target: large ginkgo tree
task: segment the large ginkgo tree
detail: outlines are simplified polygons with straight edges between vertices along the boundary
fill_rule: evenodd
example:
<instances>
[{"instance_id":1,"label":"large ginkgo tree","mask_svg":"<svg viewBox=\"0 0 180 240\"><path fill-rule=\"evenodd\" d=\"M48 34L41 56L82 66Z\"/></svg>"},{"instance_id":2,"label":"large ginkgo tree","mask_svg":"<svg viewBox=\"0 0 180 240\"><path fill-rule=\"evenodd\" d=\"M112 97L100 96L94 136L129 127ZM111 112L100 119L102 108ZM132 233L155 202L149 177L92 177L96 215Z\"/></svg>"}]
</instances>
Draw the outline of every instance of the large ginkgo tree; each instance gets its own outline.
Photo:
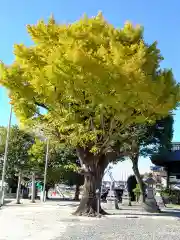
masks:
<instances>
[{"instance_id":1,"label":"large ginkgo tree","mask_svg":"<svg viewBox=\"0 0 180 240\"><path fill-rule=\"evenodd\" d=\"M169 114L172 109L176 108L179 98L179 87L176 83L171 70L160 68L160 63L163 58L155 42L149 44L144 40L142 27L126 22L123 28L116 28L105 20L100 12L96 17L89 18L85 16L72 24L58 24L52 16L47 23L41 20L36 24L27 26L28 32L34 43L31 47L20 44L14 46L15 62L9 67L2 63L1 84L9 90L9 96L16 115L24 125L35 124L41 124L47 130L51 130L51 135L60 141L77 148L77 153L83 167L82 171L85 176L84 193L76 213L80 215L95 215L97 210L96 189L100 188L103 173L109 162L124 155L122 147L122 139L127 138L124 129L133 124L145 123L149 124Z\"/></svg>"}]
</instances>

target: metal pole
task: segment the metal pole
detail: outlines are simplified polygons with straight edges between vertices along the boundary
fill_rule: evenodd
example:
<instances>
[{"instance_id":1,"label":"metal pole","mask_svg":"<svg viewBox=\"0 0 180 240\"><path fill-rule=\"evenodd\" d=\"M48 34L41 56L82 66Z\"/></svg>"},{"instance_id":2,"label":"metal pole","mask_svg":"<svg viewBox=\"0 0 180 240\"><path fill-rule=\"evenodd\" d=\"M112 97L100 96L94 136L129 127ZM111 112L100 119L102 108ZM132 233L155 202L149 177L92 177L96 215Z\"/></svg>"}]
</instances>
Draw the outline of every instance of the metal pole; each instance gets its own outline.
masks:
<instances>
[{"instance_id":1,"label":"metal pole","mask_svg":"<svg viewBox=\"0 0 180 240\"><path fill-rule=\"evenodd\" d=\"M49 140L47 140L46 153L45 163L44 178L43 193L42 197L43 195L42 200L44 203L45 199L45 194L46 184L47 172L48 164L49 150Z\"/></svg>"},{"instance_id":2,"label":"metal pole","mask_svg":"<svg viewBox=\"0 0 180 240\"><path fill-rule=\"evenodd\" d=\"M4 204L4 199L5 191L4 184L5 180L6 168L7 159L8 151L9 140L10 130L11 125L12 111L12 104L11 107L10 112L8 125L7 132L5 147L4 157L3 164L2 178L1 185L1 189L2 193L1 198L0 206Z\"/></svg>"}]
</instances>

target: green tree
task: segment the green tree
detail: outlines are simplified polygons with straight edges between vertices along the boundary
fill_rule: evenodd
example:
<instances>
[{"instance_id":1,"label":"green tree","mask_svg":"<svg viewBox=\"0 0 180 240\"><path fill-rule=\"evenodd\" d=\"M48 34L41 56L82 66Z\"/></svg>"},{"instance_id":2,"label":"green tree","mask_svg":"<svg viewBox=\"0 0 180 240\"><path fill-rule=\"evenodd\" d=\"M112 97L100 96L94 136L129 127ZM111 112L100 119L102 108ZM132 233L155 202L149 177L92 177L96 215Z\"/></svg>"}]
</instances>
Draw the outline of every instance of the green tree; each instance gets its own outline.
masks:
<instances>
[{"instance_id":1,"label":"green tree","mask_svg":"<svg viewBox=\"0 0 180 240\"><path fill-rule=\"evenodd\" d=\"M29 134L18 128L20 127L17 126L12 126L10 130L10 135L8 149L7 163L6 172L6 180L10 186L13 185L17 186L17 175L19 179L18 183L17 196L17 203L20 203L20 193L21 183L23 176L24 175L28 175L30 172L30 164L29 166L30 161L28 153L29 149L30 149L34 142L34 138ZM0 158L3 158L6 141L6 134L7 130L5 127L1 127L0 130L1 141L0 144Z\"/></svg>"},{"instance_id":2,"label":"green tree","mask_svg":"<svg viewBox=\"0 0 180 240\"><path fill-rule=\"evenodd\" d=\"M74 200L79 200L80 188L84 183L84 175L83 175L76 171L70 170L66 171L64 171L64 177L63 182L68 185L70 186L74 186L75 184L76 188L75 191ZM75 163L80 167L80 163L79 162Z\"/></svg>"},{"instance_id":3,"label":"green tree","mask_svg":"<svg viewBox=\"0 0 180 240\"><path fill-rule=\"evenodd\" d=\"M79 187L83 184L84 180L84 177L78 173L79 167L80 165L77 159L76 151L74 149L70 148L64 146L59 144L57 145L52 144L51 146L50 144L49 157L47 173L47 181L46 192L48 192L49 188L53 187L56 184L60 183L64 183L71 186L76 184L76 188L75 199L77 200L79 197L78 192L79 194ZM38 173L42 176L43 176L46 150L46 143L38 139L36 139L35 145L34 143L29 151L29 155L31 160L32 167L33 166L37 169L39 169Z\"/></svg>"},{"instance_id":4,"label":"green tree","mask_svg":"<svg viewBox=\"0 0 180 240\"><path fill-rule=\"evenodd\" d=\"M173 135L173 115L169 115L161 120L157 120L155 124L151 125L142 125L142 124L129 127L129 129L125 131L126 135L129 136L125 142L124 147L127 153L127 156L131 159L133 167L132 167L141 192L141 198L142 202L145 202L145 197L144 186L142 178L139 172L138 165L138 161L140 156L146 157L150 157L155 154L156 154L160 151L167 149L171 146L171 143Z\"/></svg>"},{"instance_id":5,"label":"green tree","mask_svg":"<svg viewBox=\"0 0 180 240\"><path fill-rule=\"evenodd\" d=\"M42 124L47 131L51 131L51 135L55 137L58 141L75 147L85 175L85 183L84 194L76 214L81 215L85 214L96 215L97 204L95 190L100 187L104 171L110 161L118 158L123 154L120 149L122 143L121 138L125 128L132 124L143 123L152 123L156 120L168 115L169 111L175 108L179 99L179 87L175 81L171 70L159 68L162 57L156 43L147 44L144 39L142 26L134 26L128 22L120 29L113 26L106 21L100 12L96 17L89 18L85 16L74 23L66 25L56 23L52 16L47 23L40 21L35 25L28 25L27 30L35 44L27 48L24 44L14 45L15 61L12 65L7 67L2 64L2 76L0 81L2 85L9 89L9 95L14 111L24 125ZM42 115L42 107L47 111Z\"/></svg>"},{"instance_id":6,"label":"green tree","mask_svg":"<svg viewBox=\"0 0 180 240\"><path fill-rule=\"evenodd\" d=\"M30 135L19 128L17 125L11 127L10 131L10 135L8 149L7 164L7 168L6 170L8 179L12 177L14 175L19 173L19 171L27 171L29 168L29 157L28 152L34 142L34 138ZM3 158L4 154L6 134L7 130L5 127L1 127L0 130L1 141L0 146L0 158Z\"/></svg>"},{"instance_id":7,"label":"green tree","mask_svg":"<svg viewBox=\"0 0 180 240\"><path fill-rule=\"evenodd\" d=\"M57 146L54 151L52 158L50 161L50 164L48 174L48 179L52 179L53 176L58 176L53 179L57 181L54 183L58 183L61 182L70 186L76 185L76 189L74 198L75 200L79 200L79 196L80 186L83 185L84 181L84 176L81 174L79 174L80 164L77 157L75 149L69 147L61 146ZM53 173L56 172L56 174Z\"/></svg>"}]
</instances>

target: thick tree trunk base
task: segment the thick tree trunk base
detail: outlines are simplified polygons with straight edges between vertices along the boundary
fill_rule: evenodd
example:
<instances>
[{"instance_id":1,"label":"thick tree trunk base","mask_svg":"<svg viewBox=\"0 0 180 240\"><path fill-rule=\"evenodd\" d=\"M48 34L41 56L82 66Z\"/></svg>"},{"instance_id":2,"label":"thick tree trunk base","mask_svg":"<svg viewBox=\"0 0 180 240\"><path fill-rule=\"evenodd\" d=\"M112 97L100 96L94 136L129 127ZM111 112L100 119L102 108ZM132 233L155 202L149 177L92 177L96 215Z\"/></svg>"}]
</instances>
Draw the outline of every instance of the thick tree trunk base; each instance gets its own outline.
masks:
<instances>
[{"instance_id":1,"label":"thick tree trunk base","mask_svg":"<svg viewBox=\"0 0 180 240\"><path fill-rule=\"evenodd\" d=\"M82 198L80 204L77 209L73 214L73 215L77 216L81 216L96 217L100 217L104 215L108 215L108 213L104 211L101 207L100 205L99 212L98 214L97 203L97 199L94 199Z\"/></svg>"},{"instance_id":2,"label":"thick tree trunk base","mask_svg":"<svg viewBox=\"0 0 180 240\"><path fill-rule=\"evenodd\" d=\"M94 217L101 217L105 215L110 215L102 209L101 208L99 214L95 209L91 208L86 208L88 209L81 211L83 210L77 210L73 213L71 214L75 216L79 216Z\"/></svg>"},{"instance_id":3,"label":"thick tree trunk base","mask_svg":"<svg viewBox=\"0 0 180 240\"><path fill-rule=\"evenodd\" d=\"M81 211L83 210L77 210L73 213L71 214L75 216L79 216L94 217L101 217L105 215L107 215L109 214L102 209L100 209L99 215L98 213L95 209L91 208L86 208L88 209Z\"/></svg>"},{"instance_id":4,"label":"thick tree trunk base","mask_svg":"<svg viewBox=\"0 0 180 240\"><path fill-rule=\"evenodd\" d=\"M107 166L109 162L105 154L100 155L91 153L90 148L88 147L84 148L80 147L77 147L77 154L81 162L82 170L81 174L84 174L84 188L83 195L80 202L79 206L75 212L74 211L73 215L80 216L99 217L106 214L106 212L101 208L100 204L97 199L99 197L101 190L102 178L104 174L104 171ZM78 185L75 192L79 193L79 186Z\"/></svg>"}]
</instances>

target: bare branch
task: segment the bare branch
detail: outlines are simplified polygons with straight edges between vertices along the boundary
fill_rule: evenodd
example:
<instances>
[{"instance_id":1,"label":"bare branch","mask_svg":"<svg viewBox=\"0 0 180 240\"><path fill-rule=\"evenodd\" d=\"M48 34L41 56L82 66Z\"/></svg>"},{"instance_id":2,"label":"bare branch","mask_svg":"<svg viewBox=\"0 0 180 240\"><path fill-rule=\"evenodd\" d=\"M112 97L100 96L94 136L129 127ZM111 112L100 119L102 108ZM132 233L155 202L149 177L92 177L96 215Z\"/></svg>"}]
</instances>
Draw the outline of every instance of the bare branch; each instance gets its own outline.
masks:
<instances>
[{"instance_id":1,"label":"bare branch","mask_svg":"<svg viewBox=\"0 0 180 240\"><path fill-rule=\"evenodd\" d=\"M96 130L93 120L92 116L90 116L90 127L92 131L95 131Z\"/></svg>"},{"instance_id":2,"label":"bare branch","mask_svg":"<svg viewBox=\"0 0 180 240\"><path fill-rule=\"evenodd\" d=\"M101 147L102 151L105 146L106 148L106 146L109 142L111 140L111 136L113 131L115 128L115 121L113 117L110 122L110 125L108 135L106 139L102 145Z\"/></svg>"},{"instance_id":3,"label":"bare branch","mask_svg":"<svg viewBox=\"0 0 180 240\"><path fill-rule=\"evenodd\" d=\"M47 110L49 110L49 109L46 105L35 100L35 98L32 99L34 99L34 103L38 106L43 108Z\"/></svg>"},{"instance_id":4,"label":"bare branch","mask_svg":"<svg viewBox=\"0 0 180 240\"><path fill-rule=\"evenodd\" d=\"M101 112L100 117L101 126L104 134L105 130L104 117L102 113Z\"/></svg>"},{"instance_id":5,"label":"bare branch","mask_svg":"<svg viewBox=\"0 0 180 240\"><path fill-rule=\"evenodd\" d=\"M33 102L38 106L43 108L47 110L49 110L49 109L45 104L39 103L37 101Z\"/></svg>"}]
</instances>

